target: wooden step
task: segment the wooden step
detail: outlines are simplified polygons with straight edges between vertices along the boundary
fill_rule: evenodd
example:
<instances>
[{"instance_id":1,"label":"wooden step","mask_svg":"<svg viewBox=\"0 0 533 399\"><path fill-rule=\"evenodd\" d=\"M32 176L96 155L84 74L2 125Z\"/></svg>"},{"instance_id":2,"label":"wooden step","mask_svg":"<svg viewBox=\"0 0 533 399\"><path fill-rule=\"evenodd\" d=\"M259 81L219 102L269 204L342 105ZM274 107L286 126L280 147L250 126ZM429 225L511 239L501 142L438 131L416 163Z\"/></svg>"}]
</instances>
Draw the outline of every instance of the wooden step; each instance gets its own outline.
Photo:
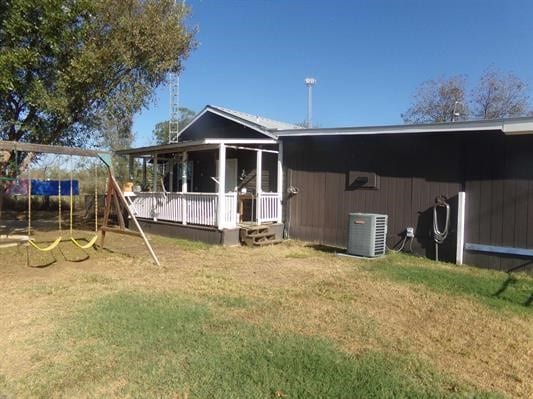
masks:
<instances>
[{"instance_id":1,"label":"wooden step","mask_svg":"<svg viewBox=\"0 0 533 399\"><path fill-rule=\"evenodd\" d=\"M271 234L268 227L258 226L258 228L241 228L240 231L240 236L241 240L243 240L247 237L256 236L263 234Z\"/></svg>"},{"instance_id":2,"label":"wooden step","mask_svg":"<svg viewBox=\"0 0 533 399\"><path fill-rule=\"evenodd\" d=\"M273 245L282 242L282 240L276 238L276 234L270 231L269 225L260 225L258 226L251 226L241 227L240 232L240 237L241 241L246 245L251 246L256 246Z\"/></svg>"},{"instance_id":3,"label":"wooden step","mask_svg":"<svg viewBox=\"0 0 533 399\"><path fill-rule=\"evenodd\" d=\"M267 225L253 225L251 226L241 227L242 230L245 230L249 232L255 231L268 230L269 230L269 226Z\"/></svg>"},{"instance_id":4,"label":"wooden step","mask_svg":"<svg viewBox=\"0 0 533 399\"><path fill-rule=\"evenodd\" d=\"M272 236L262 237L258 238L248 237L243 240L245 244L250 245L254 245L259 242L262 242L275 240L275 236L273 234Z\"/></svg>"},{"instance_id":5,"label":"wooden step","mask_svg":"<svg viewBox=\"0 0 533 399\"><path fill-rule=\"evenodd\" d=\"M264 237L275 236L275 233L267 232L263 232L265 233L247 234L246 235L244 238L259 238Z\"/></svg>"},{"instance_id":6,"label":"wooden step","mask_svg":"<svg viewBox=\"0 0 533 399\"><path fill-rule=\"evenodd\" d=\"M255 241L253 245L256 246L260 246L273 245L281 243L284 240L279 239L275 239L273 240L269 240L256 242Z\"/></svg>"}]
</instances>

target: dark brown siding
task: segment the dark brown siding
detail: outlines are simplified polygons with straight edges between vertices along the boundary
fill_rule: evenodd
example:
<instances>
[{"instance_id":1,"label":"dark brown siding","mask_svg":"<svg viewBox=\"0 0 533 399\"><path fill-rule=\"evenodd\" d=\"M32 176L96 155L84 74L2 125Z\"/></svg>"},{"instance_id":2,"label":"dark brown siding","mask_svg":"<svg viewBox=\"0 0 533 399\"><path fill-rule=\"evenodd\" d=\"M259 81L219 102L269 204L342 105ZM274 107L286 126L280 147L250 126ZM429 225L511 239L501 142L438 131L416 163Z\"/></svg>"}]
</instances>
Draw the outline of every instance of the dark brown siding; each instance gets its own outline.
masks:
<instances>
[{"instance_id":1,"label":"dark brown siding","mask_svg":"<svg viewBox=\"0 0 533 399\"><path fill-rule=\"evenodd\" d=\"M477 137L469 137L466 141L466 157L465 188L467 199L465 241L471 243L533 249L533 138L526 136L506 137L502 135L493 135L482 140ZM467 262L501 270L531 270L530 259L467 251L465 258Z\"/></svg>"},{"instance_id":2,"label":"dark brown siding","mask_svg":"<svg viewBox=\"0 0 533 399\"><path fill-rule=\"evenodd\" d=\"M434 258L434 245L432 239L432 209L436 196L445 194L452 206L451 231L440 251L440 258L455 262L457 193L464 190L467 198L466 242L533 249L533 216L533 137L507 137L497 131L483 133L404 135L302 137L284 137L284 163L287 169L287 185L299 188L299 194L289 199L286 219L291 237L342 247L346 247L347 233L347 215L351 212L386 213L389 217L388 247L395 247L401 242L406 227L414 227L416 236L413 247L417 253ZM523 264L525 260L470 252L466 252L466 262L506 270ZM349 187L348 176L358 175L377 175L377 188Z\"/></svg>"}]
</instances>

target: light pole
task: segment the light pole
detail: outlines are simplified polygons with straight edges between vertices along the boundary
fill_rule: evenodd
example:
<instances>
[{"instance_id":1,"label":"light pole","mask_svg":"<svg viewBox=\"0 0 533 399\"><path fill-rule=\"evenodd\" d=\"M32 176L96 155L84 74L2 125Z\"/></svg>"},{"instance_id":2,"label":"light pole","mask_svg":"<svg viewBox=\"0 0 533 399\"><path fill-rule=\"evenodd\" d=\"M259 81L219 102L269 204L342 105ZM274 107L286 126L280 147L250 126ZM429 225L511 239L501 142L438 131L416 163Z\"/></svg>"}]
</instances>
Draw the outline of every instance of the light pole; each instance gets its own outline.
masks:
<instances>
[{"instance_id":1,"label":"light pole","mask_svg":"<svg viewBox=\"0 0 533 399\"><path fill-rule=\"evenodd\" d=\"M307 119L307 123L306 121L307 128L311 128L312 126L312 88L316 82L316 79L312 78L305 78L305 83L308 88L308 102Z\"/></svg>"},{"instance_id":2,"label":"light pole","mask_svg":"<svg viewBox=\"0 0 533 399\"><path fill-rule=\"evenodd\" d=\"M463 103L459 101L455 101L452 114L452 122L454 122L456 121L456 117L460 117L461 113L457 110L457 106L460 104L464 109L464 105Z\"/></svg>"}]
</instances>

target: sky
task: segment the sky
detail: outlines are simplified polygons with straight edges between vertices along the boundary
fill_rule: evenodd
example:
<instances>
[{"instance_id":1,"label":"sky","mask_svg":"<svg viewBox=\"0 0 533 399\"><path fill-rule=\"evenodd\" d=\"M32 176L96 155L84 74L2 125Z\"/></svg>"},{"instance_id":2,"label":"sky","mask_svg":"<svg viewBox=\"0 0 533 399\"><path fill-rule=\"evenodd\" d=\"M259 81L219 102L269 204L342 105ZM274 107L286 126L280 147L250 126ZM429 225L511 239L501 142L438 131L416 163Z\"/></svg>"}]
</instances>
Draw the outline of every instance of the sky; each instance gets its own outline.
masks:
<instances>
[{"instance_id":1,"label":"sky","mask_svg":"<svg viewBox=\"0 0 533 399\"><path fill-rule=\"evenodd\" d=\"M382 125L402 123L401 114L408 108L415 90L423 81L460 74L465 74L472 88L482 73L491 65L505 72L512 72L530 84L529 94L533 97L533 0L374 0L186 0L192 14L187 19L188 25L197 29L197 47L183 63L184 68L180 76L180 105L199 112L208 104L221 106L291 123L302 123L307 117L307 89L304 83L306 76L318 80L313 90L313 124L323 127ZM154 101L135 117L134 128L137 145L150 144L153 127L158 122L169 119L169 88L161 85L156 91Z\"/></svg>"}]
</instances>

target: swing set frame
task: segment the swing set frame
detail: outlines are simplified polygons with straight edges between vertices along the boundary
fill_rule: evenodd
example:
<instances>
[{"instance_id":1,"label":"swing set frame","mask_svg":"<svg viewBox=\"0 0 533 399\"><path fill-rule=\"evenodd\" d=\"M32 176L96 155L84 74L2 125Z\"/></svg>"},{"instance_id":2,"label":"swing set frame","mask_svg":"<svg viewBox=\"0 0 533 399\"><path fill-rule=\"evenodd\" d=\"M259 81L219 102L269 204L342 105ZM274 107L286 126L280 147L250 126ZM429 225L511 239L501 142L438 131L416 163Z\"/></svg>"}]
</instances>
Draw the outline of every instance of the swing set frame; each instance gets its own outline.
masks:
<instances>
[{"instance_id":1,"label":"swing set frame","mask_svg":"<svg viewBox=\"0 0 533 399\"><path fill-rule=\"evenodd\" d=\"M95 158L101 161L107 169L108 180L107 185L103 224L100 227L101 235L100 248L104 247L105 234L108 232L136 236L142 239L155 264L159 266L160 262L144 232L124 196L114 176L111 161L111 153L107 152L80 148L9 141L0 141L0 151L7 151L16 153L21 152L77 156ZM61 241L61 236L46 248L40 248L28 236L27 243L42 251L52 249L59 245ZM78 246L85 249L93 246L96 242L98 227L95 236L85 245L80 245L71 236L71 240ZM118 219L119 227L114 227L109 224L110 215L114 207ZM124 216L126 212L130 219L134 224L137 230L132 230L126 227ZM72 214L71 216L71 232L72 230ZM31 214L27 215L30 219ZM97 207L97 201L94 206ZM31 188L31 181L29 185Z\"/></svg>"}]
</instances>

